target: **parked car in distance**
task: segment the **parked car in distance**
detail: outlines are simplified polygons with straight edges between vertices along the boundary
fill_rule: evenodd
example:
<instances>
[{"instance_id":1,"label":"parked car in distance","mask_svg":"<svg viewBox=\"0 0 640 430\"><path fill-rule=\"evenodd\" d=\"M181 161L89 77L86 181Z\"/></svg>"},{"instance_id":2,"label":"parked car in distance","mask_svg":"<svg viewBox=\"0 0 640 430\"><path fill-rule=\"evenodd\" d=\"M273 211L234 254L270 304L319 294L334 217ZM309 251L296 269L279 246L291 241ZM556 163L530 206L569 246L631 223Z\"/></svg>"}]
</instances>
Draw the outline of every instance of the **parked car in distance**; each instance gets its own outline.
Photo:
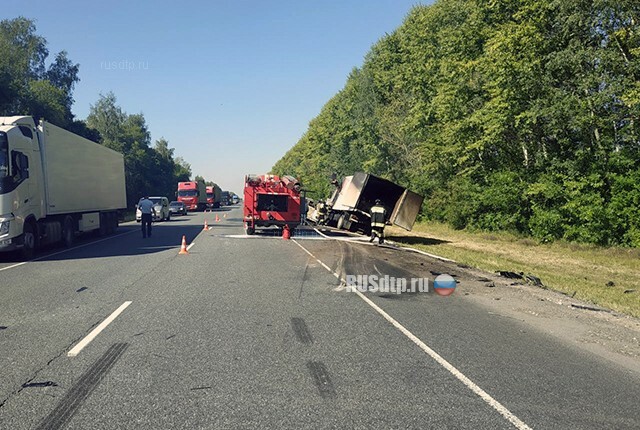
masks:
<instances>
[{"instance_id":1,"label":"parked car in distance","mask_svg":"<svg viewBox=\"0 0 640 430\"><path fill-rule=\"evenodd\" d=\"M239 200L239 197L235 194L233 194L231 198L232 204L238 204Z\"/></svg>"},{"instance_id":2,"label":"parked car in distance","mask_svg":"<svg viewBox=\"0 0 640 430\"><path fill-rule=\"evenodd\" d=\"M221 206L227 206L231 204L231 199L229 191L222 191L221 198Z\"/></svg>"},{"instance_id":3,"label":"parked car in distance","mask_svg":"<svg viewBox=\"0 0 640 430\"><path fill-rule=\"evenodd\" d=\"M155 196L149 198L154 204L155 215L152 216L153 221L160 221L158 220L166 221L170 220L171 213L169 209L169 203L168 198L164 197ZM141 223L141 211L136 204L136 221Z\"/></svg>"},{"instance_id":4,"label":"parked car in distance","mask_svg":"<svg viewBox=\"0 0 640 430\"><path fill-rule=\"evenodd\" d=\"M186 215L187 213L187 209L184 203L183 202L175 201L171 201L169 205L169 210L172 215Z\"/></svg>"}]
</instances>

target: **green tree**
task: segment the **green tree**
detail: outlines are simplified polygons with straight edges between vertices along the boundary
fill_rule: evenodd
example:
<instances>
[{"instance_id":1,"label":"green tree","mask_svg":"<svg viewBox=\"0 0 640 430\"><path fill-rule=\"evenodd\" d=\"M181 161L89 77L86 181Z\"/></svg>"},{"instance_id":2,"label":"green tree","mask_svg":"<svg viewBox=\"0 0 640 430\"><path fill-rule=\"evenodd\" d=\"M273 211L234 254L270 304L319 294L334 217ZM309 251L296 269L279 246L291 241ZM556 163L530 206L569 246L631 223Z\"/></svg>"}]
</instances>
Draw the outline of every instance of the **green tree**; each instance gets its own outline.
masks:
<instances>
[{"instance_id":1,"label":"green tree","mask_svg":"<svg viewBox=\"0 0 640 430\"><path fill-rule=\"evenodd\" d=\"M49 54L44 37L36 35L36 27L32 20L21 17L13 19L0 21L0 80L0 115L32 115L37 119L44 118L51 122L63 127L71 125L74 119L71 109L73 102L72 93L74 86L79 80L78 74L79 65L72 62L65 51L59 52L47 70L46 63Z\"/></svg>"},{"instance_id":2,"label":"green tree","mask_svg":"<svg viewBox=\"0 0 640 430\"><path fill-rule=\"evenodd\" d=\"M393 180L425 195L425 216L451 223L456 227L515 231L545 240L565 239L592 243L637 245L640 228L640 185L635 179L640 173L640 5L637 1L591 0L437 0L433 5L414 7L399 28L381 38L366 56L363 65L348 76L344 88L327 102L299 141L273 167L274 173L298 175L307 188L325 195L330 191L328 178L332 171L344 176L361 169Z\"/></svg>"},{"instance_id":3,"label":"green tree","mask_svg":"<svg viewBox=\"0 0 640 430\"><path fill-rule=\"evenodd\" d=\"M175 160L174 175L176 182L184 182L189 181L192 174L191 165L185 161L182 157L178 156Z\"/></svg>"}]
</instances>

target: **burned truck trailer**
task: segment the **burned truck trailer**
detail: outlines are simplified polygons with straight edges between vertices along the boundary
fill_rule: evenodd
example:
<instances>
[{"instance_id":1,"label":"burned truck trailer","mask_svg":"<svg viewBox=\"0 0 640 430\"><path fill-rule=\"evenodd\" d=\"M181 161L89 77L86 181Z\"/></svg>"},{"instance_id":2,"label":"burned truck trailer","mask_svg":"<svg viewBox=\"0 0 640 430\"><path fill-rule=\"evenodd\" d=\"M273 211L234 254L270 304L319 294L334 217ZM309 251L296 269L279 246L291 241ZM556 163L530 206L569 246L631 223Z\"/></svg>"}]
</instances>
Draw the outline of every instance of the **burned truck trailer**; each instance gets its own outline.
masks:
<instances>
[{"instance_id":1,"label":"burned truck trailer","mask_svg":"<svg viewBox=\"0 0 640 430\"><path fill-rule=\"evenodd\" d=\"M340 185L336 183L337 187L329 201L328 225L354 232L358 231L366 234L370 234L370 210L378 198L387 211L386 222L400 227L407 230L411 230L419 213L424 197L390 181L373 175L357 171L354 175L345 177Z\"/></svg>"}]
</instances>

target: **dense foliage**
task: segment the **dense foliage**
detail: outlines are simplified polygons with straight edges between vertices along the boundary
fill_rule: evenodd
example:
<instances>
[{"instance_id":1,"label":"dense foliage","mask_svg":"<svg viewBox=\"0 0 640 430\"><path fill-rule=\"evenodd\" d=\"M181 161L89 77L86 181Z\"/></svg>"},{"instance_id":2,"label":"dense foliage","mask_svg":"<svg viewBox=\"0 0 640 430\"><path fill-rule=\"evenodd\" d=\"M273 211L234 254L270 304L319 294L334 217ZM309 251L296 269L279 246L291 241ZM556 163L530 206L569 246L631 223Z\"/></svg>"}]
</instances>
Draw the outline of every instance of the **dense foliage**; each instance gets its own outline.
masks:
<instances>
[{"instance_id":1,"label":"dense foliage","mask_svg":"<svg viewBox=\"0 0 640 430\"><path fill-rule=\"evenodd\" d=\"M180 157L174 158L174 150L163 137L152 148L150 134L143 114L128 115L117 105L115 96L111 93L101 97L92 107L86 122L75 119L71 111L74 85L79 81L79 65L72 62L64 51L57 54L47 67L48 50L45 39L37 34L33 21L23 18L0 21L0 100L0 116L31 115L37 120L41 118L102 144L123 154L125 159L125 169L127 189L127 204L131 208L144 193L173 197L177 182L188 180L191 175L191 166Z\"/></svg>"},{"instance_id":2,"label":"dense foliage","mask_svg":"<svg viewBox=\"0 0 640 430\"><path fill-rule=\"evenodd\" d=\"M110 148L124 154L128 206L133 206L145 194L165 196L172 200L179 181L188 181L191 174L190 165L180 158L174 159L173 154L175 149L168 147L168 141L163 138L156 141L154 147L150 146L151 140L144 116L140 114L126 114L116 103L116 99L113 93L103 96L92 106L86 122L88 127L98 131L101 137L101 143Z\"/></svg>"},{"instance_id":3,"label":"dense foliage","mask_svg":"<svg viewBox=\"0 0 640 430\"><path fill-rule=\"evenodd\" d=\"M507 230L531 235L542 240L564 239L599 244L640 246L640 1L630 0L438 0L431 6L416 6L397 30L384 36L367 54L363 66L352 71L344 88L327 103L300 140L273 168L274 173L296 173L316 194L326 195L331 172L346 176L359 169L392 179L425 195L424 216L462 228Z\"/></svg>"}]
</instances>

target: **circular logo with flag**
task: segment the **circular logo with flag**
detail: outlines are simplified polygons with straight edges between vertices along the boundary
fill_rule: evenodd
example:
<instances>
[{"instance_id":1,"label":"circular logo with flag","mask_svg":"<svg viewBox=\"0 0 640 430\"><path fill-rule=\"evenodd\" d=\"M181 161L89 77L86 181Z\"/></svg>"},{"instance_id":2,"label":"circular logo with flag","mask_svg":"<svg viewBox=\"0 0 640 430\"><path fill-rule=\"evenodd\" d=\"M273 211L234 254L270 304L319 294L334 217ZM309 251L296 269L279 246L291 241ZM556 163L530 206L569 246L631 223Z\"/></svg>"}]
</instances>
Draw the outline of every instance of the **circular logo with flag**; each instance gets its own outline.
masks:
<instances>
[{"instance_id":1,"label":"circular logo with flag","mask_svg":"<svg viewBox=\"0 0 640 430\"><path fill-rule=\"evenodd\" d=\"M451 276L447 274L441 274L436 277L434 281L434 289L436 293L442 296L448 296L452 294L456 287L456 280Z\"/></svg>"}]
</instances>

